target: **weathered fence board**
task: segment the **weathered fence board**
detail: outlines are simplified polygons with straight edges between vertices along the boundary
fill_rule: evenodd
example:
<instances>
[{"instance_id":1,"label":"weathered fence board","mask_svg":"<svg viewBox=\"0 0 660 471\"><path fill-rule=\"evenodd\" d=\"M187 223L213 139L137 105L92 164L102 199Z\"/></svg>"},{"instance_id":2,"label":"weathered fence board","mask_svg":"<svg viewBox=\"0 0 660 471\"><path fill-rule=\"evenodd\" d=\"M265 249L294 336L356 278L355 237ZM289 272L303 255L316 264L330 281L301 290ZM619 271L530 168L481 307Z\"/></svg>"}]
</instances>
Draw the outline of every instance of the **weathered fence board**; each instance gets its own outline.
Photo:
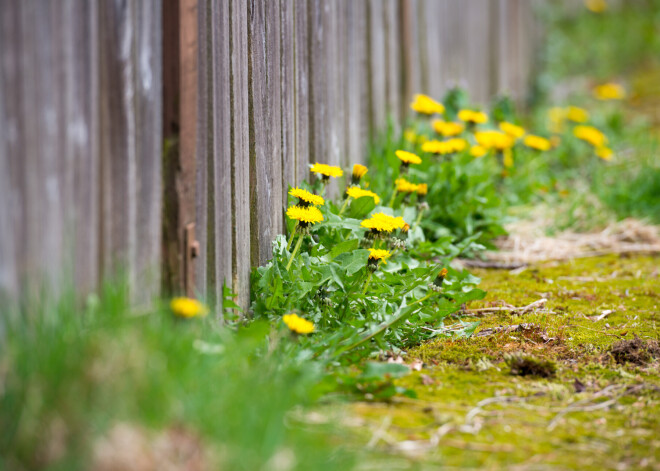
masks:
<instances>
[{"instance_id":1,"label":"weathered fence board","mask_svg":"<svg viewBox=\"0 0 660 471\"><path fill-rule=\"evenodd\" d=\"M250 208L250 167L249 112L248 90L249 86L248 65L248 14L247 3L243 0L230 0L231 42L231 65L232 153L232 219L224 224L231 223L233 239L232 264L233 278L230 284L237 296L238 304L245 307L249 304L250 254L251 213Z\"/></svg>"},{"instance_id":2,"label":"weathered fence board","mask_svg":"<svg viewBox=\"0 0 660 471\"><path fill-rule=\"evenodd\" d=\"M23 2L1 2L2 40L0 47L2 112L2 170L7 170L13 182L1 189L4 208L0 220L9 222L11 230L3 229L1 271L3 280L0 289L16 293L44 287L56 289L66 280L75 281L82 292L95 287L100 275L121 272L131 281L133 299L139 303L157 292L160 254L161 192L160 148L161 82L160 57L161 31L159 2L91 2L67 0L58 5L45 1Z\"/></svg>"},{"instance_id":3,"label":"weathered fence board","mask_svg":"<svg viewBox=\"0 0 660 471\"><path fill-rule=\"evenodd\" d=\"M287 187L310 177L309 164L317 161L344 167L348 174L353 163L364 161L369 142L379 136L389 119L398 127L408 115L411 95L422 91L440 99L451 85L467 86L474 102L483 105L494 93L505 90L522 100L532 64L531 2L520 0L207 0L102 0L98 2L63 0L59 6L45 0L0 3L0 243L0 291L24 292L26 278L56 281L67 269L83 292L94 287L102 276L123 270L134 288L133 298L142 302L157 292L162 274L162 290L219 299L225 285L232 287L241 306L248 307L250 268L270 259L272 239L283 230ZM327 192L337 194L341 182L333 181Z\"/></svg>"}]
</instances>

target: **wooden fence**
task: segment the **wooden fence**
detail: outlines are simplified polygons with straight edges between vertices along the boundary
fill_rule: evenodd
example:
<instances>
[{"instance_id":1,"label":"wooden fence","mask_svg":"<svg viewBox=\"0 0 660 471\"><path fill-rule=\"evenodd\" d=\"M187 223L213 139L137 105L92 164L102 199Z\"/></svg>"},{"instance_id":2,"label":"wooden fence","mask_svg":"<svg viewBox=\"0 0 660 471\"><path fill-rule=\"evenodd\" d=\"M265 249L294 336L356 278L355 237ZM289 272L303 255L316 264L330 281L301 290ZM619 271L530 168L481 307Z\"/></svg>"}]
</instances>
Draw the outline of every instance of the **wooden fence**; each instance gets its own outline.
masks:
<instances>
[{"instance_id":1,"label":"wooden fence","mask_svg":"<svg viewBox=\"0 0 660 471\"><path fill-rule=\"evenodd\" d=\"M424 91L439 99L451 85L467 87L474 102L484 104L496 92L507 92L519 100L524 99L532 66L534 35L532 4L526 0L102 0L29 0L0 2L0 291L16 294L45 282L54 287L70 276L82 292L95 288L103 276L121 270L128 276L135 301L147 300L159 291L185 291L213 299L221 295L223 284L233 287L242 306L248 305L250 268L268 261L272 239L283 230L287 185L309 178L309 163L318 161L347 167L364 159L369 142L377 137L389 116L398 124L406 118L411 94Z\"/></svg>"}]
</instances>

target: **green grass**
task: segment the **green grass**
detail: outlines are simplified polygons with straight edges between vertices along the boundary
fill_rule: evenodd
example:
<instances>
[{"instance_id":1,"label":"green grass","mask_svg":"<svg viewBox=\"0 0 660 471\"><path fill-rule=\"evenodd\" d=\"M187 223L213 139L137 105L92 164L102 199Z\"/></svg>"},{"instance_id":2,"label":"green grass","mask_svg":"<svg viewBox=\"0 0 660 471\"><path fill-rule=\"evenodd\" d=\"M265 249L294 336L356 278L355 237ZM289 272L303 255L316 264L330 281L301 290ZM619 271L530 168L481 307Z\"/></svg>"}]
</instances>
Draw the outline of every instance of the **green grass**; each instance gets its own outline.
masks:
<instances>
[{"instance_id":1,"label":"green grass","mask_svg":"<svg viewBox=\"0 0 660 471\"><path fill-rule=\"evenodd\" d=\"M222 328L212 319L177 320L167 308L161 306L139 313L130 310L122 285L108 285L99 299L93 297L81 308L66 295L58 304L47 300L11 313L3 312L3 351L0 364L0 469L14 470L35 469L71 470L90 469L95 462L94 451L119 424L126 424L149 440L154 440L165 431L178 431L195 443L208 469L255 470L269 468L271 460L285 459L293 465L288 469L338 470L350 468L354 458L351 452L337 453L337 436L327 427L297 427L295 418L287 419L294 407L306 407L316 398L322 373L302 359L292 358L286 342L276 336L266 337L271 327L256 323L235 333ZM140 460L128 449L129 460Z\"/></svg>"}]
</instances>

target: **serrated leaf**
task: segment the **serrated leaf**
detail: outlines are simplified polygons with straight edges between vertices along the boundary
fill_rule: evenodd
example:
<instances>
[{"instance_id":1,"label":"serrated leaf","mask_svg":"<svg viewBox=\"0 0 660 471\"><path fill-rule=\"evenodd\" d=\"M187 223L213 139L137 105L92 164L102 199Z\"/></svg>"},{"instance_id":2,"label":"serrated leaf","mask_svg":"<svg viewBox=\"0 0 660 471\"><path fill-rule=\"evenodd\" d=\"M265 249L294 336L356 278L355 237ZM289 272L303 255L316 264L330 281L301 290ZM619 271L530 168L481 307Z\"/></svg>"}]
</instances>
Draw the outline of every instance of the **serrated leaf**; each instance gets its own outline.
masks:
<instances>
[{"instance_id":1,"label":"serrated leaf","mask_svg":"<svg viewBox=\"0 0 660 471\"><path fill-rule=\"evenodd\" d=\"M376 206L373 197L369 196L362 196L362 197L355 199L350 203L350 207L348 212L348 216L352 218L358 219L362 219L366 217Z\"/></svg>"},{"instance_id":2,"label":"serrated leaf","mask_svg":"<svg viewBox=\"0 0 660 471\"><path fill-rule=\"evenodd\" d=\"M352 239L341 242L333 247L330 251L330 258L333 259L339 255L343 253L352 251L358 248L359 243L359 239Z\"/></svg>"}]
</instances>

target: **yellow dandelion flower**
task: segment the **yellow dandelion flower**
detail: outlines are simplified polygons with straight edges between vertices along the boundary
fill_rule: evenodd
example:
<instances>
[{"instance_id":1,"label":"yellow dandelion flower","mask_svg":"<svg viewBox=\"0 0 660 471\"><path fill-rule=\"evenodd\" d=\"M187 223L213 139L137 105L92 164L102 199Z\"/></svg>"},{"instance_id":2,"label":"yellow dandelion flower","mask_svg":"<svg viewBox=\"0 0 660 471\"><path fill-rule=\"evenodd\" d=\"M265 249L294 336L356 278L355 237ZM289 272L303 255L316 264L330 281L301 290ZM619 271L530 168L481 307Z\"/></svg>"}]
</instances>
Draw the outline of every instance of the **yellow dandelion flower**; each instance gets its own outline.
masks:
<instances>
[{"instance_id":1,"label":"yellow dandelion flower","mask_svg":"<svg viewBox=\"0 0 660 471\"><path fill-rule=\"evenodd\" d=\"M574 128L573 132L574 136L578 138L587 142L596 148L603 147L607 142L607 138L601 131L596 128L592 126L579 125Z\"/></svg>"},{"instance_id":2,"label":"yellow dandelion flower","mask_svg":"<svg viewBox=\"0 0 660 471\"><path fill-rule=\"evenodd\" d=\"M549 127L551 132L556 133L561 133L562 131L564 121L566 118L566 109L559 107L553 107L548 110L548 116L550 123Z\"/></svg>"},{"instance_id":3,"label":"yellow dandelion flower","mask_svg":"<svg viewBox=\"0 0 660 471\"><path fill-rule=\"evenodd\" d=\"M428 191L428 184L424 183L420 184L418 184L416 189L416 193L421 196L427 195Z\"/></svg>"},{"instance_id":4,"label":"yellow dandelion flower","mask_svg":"<svg viewBox=\"0 0 660 471\"><path fill-rule=\"evenodd\" d=\"M387 250L381 249L376 249L370 248L369 261L373 260L377 263L382 260L386 265L386 259L387 259L391 257L391 253Z\"/></svg>"},{"instance_id":5,"label":"yellow dandelion flower","mask_svg":"<svg viewBox=\"0 0 660 471\"><path fill-rule=\"evenodd\" d=\"M399 178L395 180L396 190L396 191L404 193L412 193L417 191L417 185L408 181L404 178Z\"/></svg>"},{"instance_id":6,"label":"yellow dandelion flower","mask_svg":"<svg viewBox=\"0 0 660 471\"><path fill-rule=\"evenodd\" d=\"M613 156L613 153L612 149L606 146L602 146L597 148L596 148L595 152L597 156L604 160L608 161L612 160Z\"/></svg>"},{"instance_id":7,"label":"yellow dandelion flower","mask_svg":"<svg viewBox=\"0 0 660 471\"><path fill-rule=\"evenodd\" d=\"M488 150L484 147L479 145L475 145L470 148L470 155L473 157L477 158L482 157L487 154Z\"/></svg>"},{"instance_id":8,"label":"yellow dandelion flower","mask_svg":"<svg viewBox=\"0 0 660 471\"><path fill-rule=\"evenodd\" d=\"M594 13L601 13L607 10L608 6L606 0L584 0L585 7L589 10Z\"/></svg>"},{"instance_id":9,"label":"yellow dandelion flower","mask_svg":"<svg viewBox=\"0 0 660 471\"><path fill-rule=\"evenodd\" d=\"M289 193L292 196L299 199L301 205L304 206L310 205L317 206L324 205L324 198L318 195L316 195L305 190L296 187L291 189Z\"/></svg>"},{"instance_id":10,"label":"yellow dandelion flower","mask_svg":"<svg viewBox=\"0 0 660 471\"><path fill-rule=\"evenodd\" d=\"M453 137L461 134L464 130L463 124L455 122L448 122L441 120L434 120L432 124L435 131L445 137Z\"/></svg>"},{"instance_id":11,"label":"yellow dandelion flower","mask_svg":"<svg viewBox=\"0 0 660 471\"><path fill-rule=\"evenodd\" d=\"M509 122L501 122L499 125L500 130L513 138L518 139L522 137L525 133L525 129L522 127Z\"/></svg>"},{"instance_id":12,"label":"yellow dandelion flower","mask_svg":"<svg viewBox=\"0 0 660 471\"><path fill-rule=\"evenodd\" d=\"M569 106L566 112L566 116L568 120L578 123L583 123L589 121L589 115L588 111L582 108L573 106Z\"/></svg>"},{"instance_id":13,"label":"yellow dandelion flower","mask_svg":"<svg viewBox=\"0 0 660 471\"><path fill-rule=\"evenodd\" d=\"M174 314L180 317L187 318L198 317L205 316L208 312L208 308L201 302L195 299L184 297L176 297L171 300L170 307Z\"/></svg>"},{"instance_id":14,"label":"yellow dandelion flower","mask_svg":"<svg viewBox=\"0 0 660 471\"><path fill-rule=\"evenodd\" d=\"M369 218L361 222L361 226L378 232L391 232L394 230L403 228L406 224L402 217L395 217L387 215L383 213L376 213Z\"/></svg>"},{"instance_id":15,"label":"yellow dandelion flower","mask_svg":"<svg viewBox=\"0 0 660 471\"><path fill-rule=\"evenodd\" d=\"M368 169L366 166L359 164L355 164L352 170L352 174L353 178L360 180L368 171Z\"/></svg>"},{"instance_id":16,"label":"yellow dandelion flower","mask_svg":"<svg viewBox=\"0 0 660 471\"><path fill-rule=\"evenodd\" d=\"M466 109L460 110L458 114L458 118L462 121L473 124L482 124L488 122L488 115L483 112Z\"/></svg>"},{"instance_id":17,"label":"yellow dandelion flower","mask_svg":"<svg viewBox=\"0 0 660 471\"><path fill-rule=\"evenodd\" d=\"M304 319L293 313L287 314L282 317L283 322L285 323L290 330L298 334L309 334L314 332L314 324L309 321Z\"/></svg>"},{"instance_id":18,"label":"yellow dandelion flower","mask_svg":"<svg viewBox=\"0 0 660 471\"><path fill-rule=\"evenodd\" d=\"M452 142L454 139L447 141L442 141L434 140L428 141L422 145L422 151L430 153L438 154L442 155L451 154L457 151L456 147L456 143Z\"/></svg>"},{"instance_id":19,"label":"yellow dandelion flower","mask_svg":"<svg viewBox=\"0 0 660 471\"><path fill-rule=\"evenodd\" d=\"M369 190L365 190L361 188L356 186L351 186L346 191L348 196L355 199L366 196L372 197L374 199L374 203L377 204L380 202L380 197L375 193Z\"/></svg>"},{"instance_id":20,"label":"yellow dandelion flower","mask_svg":"<svg viewBox=\"0 0 660 471\"><path fill-rule=\"evenodd\" d=\"M524 138L523 143L524 145L533 149L541 151L546 151L551 149L552 147L550 140L539 136L533 135L528 135Z\"/></svg>"},{"instance_id":21,"label":"yellow dandelion flower","mask_svg":"<svg viewBox=\"0 0 660 471\"><path fill-rule=\"evenodd\" d=\"M626 92L624 87L619 84L613 83L607 83L598 86L594 88L593 92L595 97L600 100L620 100L626 97Z\"/></svg>"},{"instance_id":22,"label":"yellow dandelion flower","mask_svg":"<svg viewBox=\"0 0 660 471\"><path fill-rule=\"evenodd\" d=\"M468 143L465 139L459 138L454 138L447 141L450 147L453 151L454 152L461 152L467 148L468 144Z\"/></svg>"},{"instance_id":23,"label":"yellow dandelion flower","mask_svg":"<svg viewBox=\"0 0 660 471\"><path fill-rule=\"evenodd\" d=\"M404 165L413 164L420 164L422 161L420 157L413 153L402 150L398 150L394 153Z\"/></svg>"},{"instance_id":24,"label":"yellow dandelion flower","mask_svg":"<svg viewBox=\"0 0 660 471\"><path fill-rule=\"evenodd\" d=\"M500 151L511 148L515 144L515 140L510 136L502 132L493 130L488 130L486 131L482 131L475 133L475 138L480 146L489 149L493 149Z\"/></svg>"},{"instance_id":25,"label":"yellow dandelion flower","mask_svg":"<svg viewBox=\"0 0 660 471\"><path fill-rule=\"evenodd\" d=\"M286 213L289 218L296 220L304 227L309 224L313 224L318 222L322 222L324 218L320 210L313 206L306 207L296 206L292 206L288 208Z\"/></svg>"},{"instance_id":26,"label":"yellow dandelion flower","mask_svg":"<svg viewBox=\"0 0 660 471\"><path fill-rule=\"evenodd\" d=\"M335 166L331 166L326 164L315 163L310 169L311 172L321 175L324 179L328 179L330 177L339 177L343 175L343 170L339 167Z\"/></svg>"},{"instance_id":27,"label":"yellow dandelion flower","mask_svg":"<svg viewBox=\"0 0 660 471\"><path fill-rule=\"evenodd\" d=\"M445 112L445 107L440 103L434 100L428 96L421 94L414 95L414 99L410 106L411 109L419 113L431 115L432 114L441 114Z\"/></svg>"}]
</instances>

